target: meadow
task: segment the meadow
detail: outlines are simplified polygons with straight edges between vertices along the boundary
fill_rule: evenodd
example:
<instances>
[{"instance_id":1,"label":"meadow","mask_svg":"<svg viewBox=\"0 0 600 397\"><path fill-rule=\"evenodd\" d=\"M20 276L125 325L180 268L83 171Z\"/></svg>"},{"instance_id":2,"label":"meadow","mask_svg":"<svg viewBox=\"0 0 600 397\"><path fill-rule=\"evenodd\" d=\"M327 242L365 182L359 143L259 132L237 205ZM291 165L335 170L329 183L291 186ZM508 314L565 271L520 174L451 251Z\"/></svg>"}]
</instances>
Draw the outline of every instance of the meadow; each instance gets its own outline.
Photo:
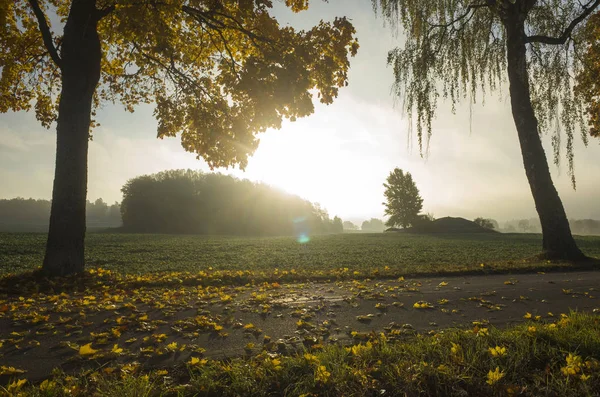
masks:
<instances>
[{"instance_id":1,"label":"meadow","mask_svg":"<svg viewBox=\"0 0 600 397\"><path fill-rule=\"evenodd\" d=\"M532 272L575 267L565 263L551 263L533 258L541 248L541 235L521 234L420 235L399 233L322 235L302 244L291 237L248 238L219 236L88 233L86 251L86 273L52 281L30 271L38 268L43 258L46 234L0 233L0 395L23 396L282 396L521 395L593 395L600 386L600 307L574 314L549 304L547 313L530 309L536 302L523 295L513 300L486 290L485 296L459 299L451 275ZM366 324L379 318L408 322L428 314L441 324L448 315L462 326L458 329L436 329L437 323L429 322L430 331L418 331L409 324L391 322L382 329ZM436 290L442 289L444 298L424 304L418 291L432 281L409 281L408 276L445 275ZM497 328L487 322L486 316L514 309L527 323ZM595 288L580 290L562 289L569 302L595 302ZM580 247L588 256L600 257L600 237L576 237ZM523 289L522 280L503 275L492 288ZM472 323L463 318L473 303L479 320ZM280 300L304 294L315 302ZM321 294L334 294L330 302ZM306 280L333 282L312 283Z\"/></svg>"},{"instance_id":2,"label":"meadow","mask_svg":"<svg viewBox=\"0 0 600 397\"><path fill-rule=\"evenodd\" d=\"M292 237L258 237L254 238L221 236L88 233L86 244L86 264L90 267L100 267L124 274L138 274L162 272L194 272L211 270L260 272L291 271L301 276L321 276L344 269L351 273L358 272L366 276L378 271L382 276L440 274L489 271L522 271L563 265L527 260L540 252L542 235L528 234L453 234L426 235L395 233L361 234L314 235L308 243L300 244ZM15 273L36 269L43 260L46 235L37 233L0 233L0 274ZM575 238L582 250L589 256L600 257L600 236L582 236Z\"/></svg>"}]
</instances>

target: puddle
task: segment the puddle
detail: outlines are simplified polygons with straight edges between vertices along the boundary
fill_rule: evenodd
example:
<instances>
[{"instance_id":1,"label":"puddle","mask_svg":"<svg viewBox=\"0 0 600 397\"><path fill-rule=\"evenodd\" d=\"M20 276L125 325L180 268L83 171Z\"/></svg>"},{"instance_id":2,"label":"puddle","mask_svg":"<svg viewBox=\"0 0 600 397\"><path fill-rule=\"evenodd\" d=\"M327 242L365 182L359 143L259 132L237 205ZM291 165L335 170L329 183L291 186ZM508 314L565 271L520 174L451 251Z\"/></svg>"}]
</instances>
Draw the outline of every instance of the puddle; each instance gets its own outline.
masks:
<instances>
[{"instance_id":1,"label":"puddle","mask_svg":"<svg viewBox=\"0 0 600 397\"><path fill-rule=\"evenodd\" d=\"M315 296L308 296L297 294L291 293L284 296L273 298L270 302L273 304L283 304L287 305L300 304L307 304L323 302L336 302L341 301L345 298L341 295Z\"/></svg>"}]
</instances>

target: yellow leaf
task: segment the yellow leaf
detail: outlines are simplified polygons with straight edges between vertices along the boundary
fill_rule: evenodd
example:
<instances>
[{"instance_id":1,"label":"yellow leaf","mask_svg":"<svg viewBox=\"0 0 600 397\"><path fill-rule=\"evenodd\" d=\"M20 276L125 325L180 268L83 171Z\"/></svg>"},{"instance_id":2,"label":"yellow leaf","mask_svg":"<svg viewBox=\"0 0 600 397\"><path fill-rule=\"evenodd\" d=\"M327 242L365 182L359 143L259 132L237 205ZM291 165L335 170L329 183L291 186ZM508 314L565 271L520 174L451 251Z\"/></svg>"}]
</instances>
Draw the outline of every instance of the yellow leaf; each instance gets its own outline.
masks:
<instances>
[{"instance_id":1,"label":"yellow leaf","mask_svg":"<svg viewBox=\"0 0 600 397\"><path fill-rule=\"evenodd\" d=\"M153 336L158 343L162 342L167 339L167 335L163 333L164 334L154 334Z\"/></svg>"},{"instance_id":2,"label":"yellow leaf","mask_svg":"<svg viewBox=\"0 0 600 397\"><path fill-rule=\"evenodd\" d=\"M322 365L321 365L316 368L314 377L316 382L327 383L331 375L331 373L327 371L326 367Z\"/></svg>"},{"instance_id":3,"label":"yellow leaf","mask_svg":"<svg viewBox=\"0 0 600 397\"><path fill-rule=\"evenodd\" d=\"M111 352L117 354L121 354L123 352L123 348L119 348L118 345L119 344L114 344L113 348L112 348Z\"/></svg>"},{"instance_id":4,"label":"yellow leaf","mask_svg":"<svg viewBox=\"0 0 600 397\"><path fill-rule=\"evenodd\" d=\"M43 381L39 386L40 391L52 391L56 386L57 385L55 381L51 381L47 379Z\"/></svg>"},{"instance_id":5,"label":"yellow leaf","mask_svg":"<svg viewBox=\"0 0 600 397\"><path fill-rule=\"evenodd\" d=\"M495 347L491 347L488 349L491 355L495 357L504 356L506 355L506 351L507 351L506 347L497 346Z\"/></svg>"},{"instance_id":6,"label":"yellow leaf","mask_svg":"<svg viewBox=\"0 0 600 397\"><path fill-rule=\"evenodd\" d=\"M89 344L84 345L79 348L79 354L83 356L89 356L94 354L97 353L98 350L96 350L91 347L92 343L87 343Z\"/></svg>"},{"instance_id":7,"label":"yellow leaf","mask_svg":"<svg viewBox=\"0 0 600 397\"><path fill-rule=\"evenodd\" d=\"M499 370L499 367L496 367L495 371L491 371L491 370L488 372L486 384L487 382L490 386L496 383L505 376L504 372Z\"/></svg>"},{"instance_id":8,"label":"yellow leaf","mask_svg":"<svg viewBox=\"0 0 600 397\"><path fill-rule=\"evenodd\" d=\"M205 365L208 361L207 359L200 359L196 357L192 357L188 363L188 365L193 366L201 366Z\"/></svg>"},{"instance_id":9,"label":"yellow leaf","mask_svg":"<svg viewBox=\"0 0 600 397\"><path fill-rule=\"evenodd\" d=\"M9 384L7 388L8 392L9 392L8 396L13 396L14 394L12 393L14 393L21 389L21 388L27 381L26 379L22 379L17 381L16 381Z\"/></svg>"},{"instance_id":10,"label":"yellow leaf","mask_svg":"<svg viewBox=\"0 0 600 397\"><path fill-rule=\"evenodd\" d=\"M21 374L27 372L24 370L18 369L14 367L10 366L8 367L4 366L0 366L0 375L12 375Z\"/></svg>"},{"instance_id":11,"label":"yellow leaf","mask_svg":"<svg viewBox=\"0 0 600 397\"><path fill-rule=\"evenodd\" d=\"M167 350L173 351L176 350L178 345L177 342L173 342L167 345Z\"/></svg>"}]
</instances>

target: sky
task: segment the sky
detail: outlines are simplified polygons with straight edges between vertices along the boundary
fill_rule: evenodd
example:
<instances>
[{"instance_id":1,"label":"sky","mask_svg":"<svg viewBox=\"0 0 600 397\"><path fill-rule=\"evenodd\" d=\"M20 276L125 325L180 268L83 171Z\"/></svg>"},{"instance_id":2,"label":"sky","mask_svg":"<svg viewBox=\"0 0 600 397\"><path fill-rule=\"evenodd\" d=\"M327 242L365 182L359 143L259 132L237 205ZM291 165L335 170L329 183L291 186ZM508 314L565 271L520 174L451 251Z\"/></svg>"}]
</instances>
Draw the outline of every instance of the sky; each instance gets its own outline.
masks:
<instances>
[{"instance_id":1,"label":"sky","mask_svg":"<svg viewBox=\"0 0 600 397\"><path fill-rule=\"evenodd\" d=\"M245 171L221 169L217 171L269 184L318 203L333 215L357 222L373 217L384 218L383 182L395 166L411 173L424 200L423 211L438 217L458 216L470 219L481 216L502 221L537 216L523 167L517 135L510 111L507 86L499 95L488 96L484 106L464 103L452 115L449 103L440 103L427 156L421 156L398 102L391 94L393 74L386 64L387 51L403 43L402 37L395 35L372 11L369 0L331 0L327 3L313 1L309 10L295 15L280 6L273 13L281 23L307 29L321 19L332 20L336 16L347 16L355 26L360 46L357 56L351 59L349 86L341 89L338 98L329 107L316 102L314 114L294 122L284 121L282 128L261 134L261 143ZM178 138L156 139L156 123L151 105L139 106L132 115L117 105L104 105L95 118L102 125L95 130L89 150L88 200L100 197L110 203L121 200L121 188L126 181L140 175L181 168L209 171L207 164L182 149ZM32 112L0 114L0 198L27 197L51 198L55 153L55 128L48 130L40 126ZM600 139L591 139L587 148L577 139L575 149L576 191L572 189L566 167L551 166L552 176L570 218L600 218ZM547 154L551 153L549 135L543 138Z\"/></svg>"}]
</instances>

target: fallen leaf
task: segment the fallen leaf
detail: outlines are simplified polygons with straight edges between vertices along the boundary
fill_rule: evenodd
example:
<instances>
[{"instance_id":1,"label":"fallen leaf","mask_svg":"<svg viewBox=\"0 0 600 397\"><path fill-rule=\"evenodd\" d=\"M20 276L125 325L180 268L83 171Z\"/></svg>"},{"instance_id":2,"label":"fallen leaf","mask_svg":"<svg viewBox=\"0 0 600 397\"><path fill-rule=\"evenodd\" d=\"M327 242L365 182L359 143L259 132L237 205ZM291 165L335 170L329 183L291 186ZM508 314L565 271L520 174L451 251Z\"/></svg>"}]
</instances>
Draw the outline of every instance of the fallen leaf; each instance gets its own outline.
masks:
<instances>
[{"instance_id":1,"label":"fallen leaf","mask_svg":"<svg viewBox=\"0 0 600 397\"><path fill-rule=\"evenodd\" d=\"M97 353L98 350L96 350L91 347L92 343L87 343L89 344L84 345L79 348L79 354L83 356L89 356L94 354Z\"/></svg>"}]
</instances>

